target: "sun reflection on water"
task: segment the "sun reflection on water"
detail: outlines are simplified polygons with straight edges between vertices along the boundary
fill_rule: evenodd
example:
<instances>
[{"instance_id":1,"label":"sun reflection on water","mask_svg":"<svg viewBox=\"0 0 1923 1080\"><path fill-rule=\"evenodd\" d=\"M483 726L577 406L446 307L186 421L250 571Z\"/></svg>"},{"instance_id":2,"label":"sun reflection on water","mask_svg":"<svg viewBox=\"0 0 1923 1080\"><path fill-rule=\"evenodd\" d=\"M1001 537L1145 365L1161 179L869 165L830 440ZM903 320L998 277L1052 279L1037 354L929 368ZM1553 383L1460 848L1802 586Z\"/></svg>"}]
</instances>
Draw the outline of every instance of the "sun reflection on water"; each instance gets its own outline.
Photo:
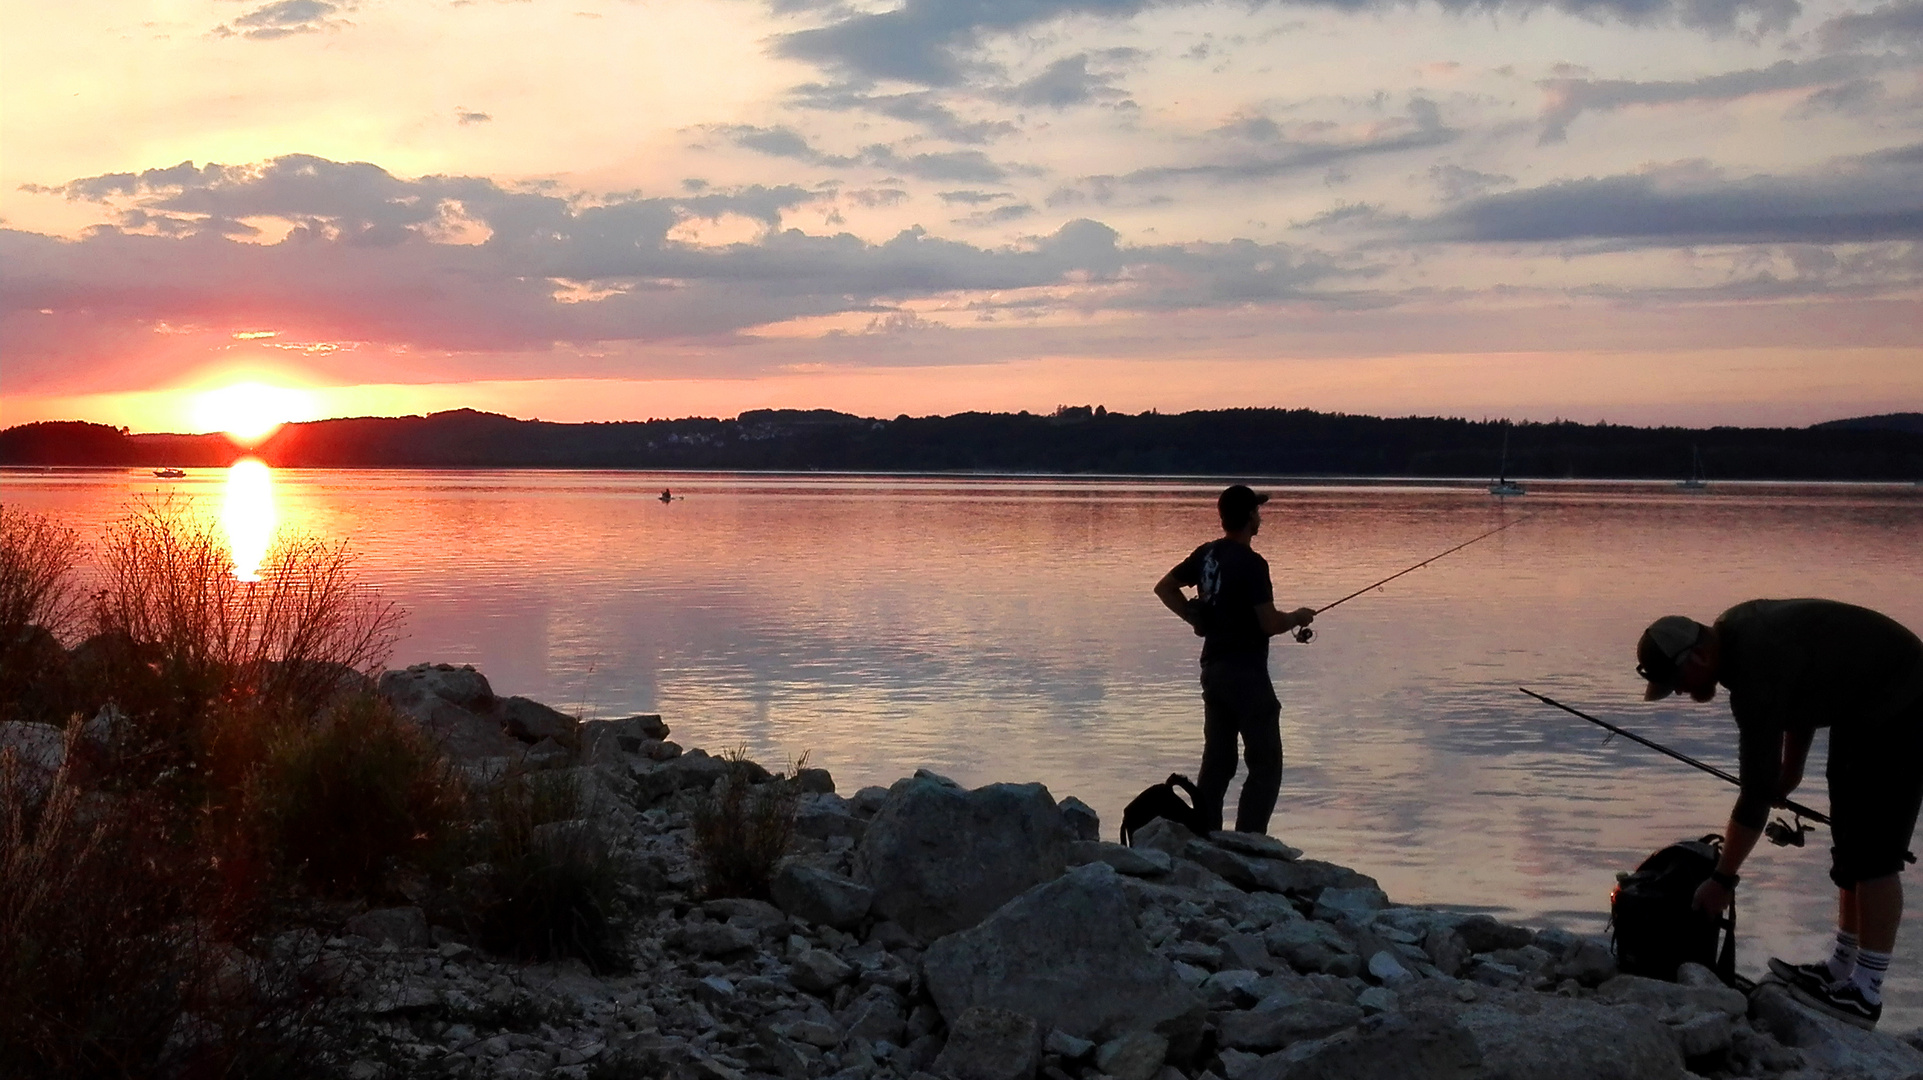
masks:
<instances>
[{"instance_id":1,"label":"sun reflection on water","mask_svg":"<svg viewBox=\"0 0 1923 1080\"><path fill-rule=\"evenodd\" d=\"M271 469L258 459L244 458L230 467L227 480L222 520L234 561L233 573L240 581L260 581L259 570L265 559L277 525Z\"/></svg>"}]
</instances>

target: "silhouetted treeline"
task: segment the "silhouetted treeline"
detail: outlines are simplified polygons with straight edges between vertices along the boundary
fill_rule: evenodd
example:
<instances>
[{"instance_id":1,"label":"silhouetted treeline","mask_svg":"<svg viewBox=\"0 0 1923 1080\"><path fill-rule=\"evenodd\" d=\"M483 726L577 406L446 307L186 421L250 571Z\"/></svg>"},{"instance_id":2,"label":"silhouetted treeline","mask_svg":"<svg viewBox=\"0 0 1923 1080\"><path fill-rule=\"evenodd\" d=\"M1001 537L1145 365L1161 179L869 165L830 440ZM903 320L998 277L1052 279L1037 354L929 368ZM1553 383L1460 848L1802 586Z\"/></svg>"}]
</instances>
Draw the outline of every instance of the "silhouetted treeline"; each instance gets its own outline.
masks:
<instances>
[{"instance_id":1,"label":"silhouetted treeline","mask_svg":"<svg viewBox=\"0 0 1923 1080\"><path fill-rule=\"evenodd\" d=\"M1248 409L1129 415L1078 405L1049 415L978 413L884 420L827 411L760 410L729 420L707 418L578 424L526 421L464 409L422 417L342 419L287 425L252 452L270 464L285 467L576 468L1029 472L1150 474L1483 477L1497 473L1505 423L1428 417L1380 418L1298 410ZM1510 425L1507 474L1522 478L1680 478L1690 472L1692 448L1699 448L1707 479L1911 480L1923 477L1923 414L1909 413L1832 422L1805 429L1739 428L1645 428L1560 422ZM222 436L136 435L101 425L63 422L24 425L0 432L0 465L214 466L232 462L238 451Z\"/></svg>"}]
</instances>

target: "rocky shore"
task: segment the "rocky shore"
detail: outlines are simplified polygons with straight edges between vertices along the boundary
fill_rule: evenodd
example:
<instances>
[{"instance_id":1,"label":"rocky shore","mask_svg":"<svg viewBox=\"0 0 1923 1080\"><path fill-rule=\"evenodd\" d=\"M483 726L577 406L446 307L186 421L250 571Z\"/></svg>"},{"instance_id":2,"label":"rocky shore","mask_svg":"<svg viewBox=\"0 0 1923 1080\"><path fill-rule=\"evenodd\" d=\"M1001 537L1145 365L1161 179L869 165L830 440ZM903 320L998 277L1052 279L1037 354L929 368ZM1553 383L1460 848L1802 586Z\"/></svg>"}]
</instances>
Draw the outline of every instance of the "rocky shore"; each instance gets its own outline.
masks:
<instances>
[{"instance_id":1,"label":"rocky shore","mask_svg":"<svg viewBox=\"0 0 1923 1080\"><path fill-rule=\"evenodd\" d=\"M497 697L474 669L425 664L383 674L378 692L443 742L460 768L479 780L513 766L565 775L579 792L579 820L545 826L595 833L617 862L630 899L625 973L597 974L579 960L529 965L493 956L423 904L349 912L337 929L285 933L277 948L318 954L354 993L346 1018L363 1049L349 1072L359 1080L409 1076L590 1078L948 1080L1663 1080L1686 1077L1923 1078L1923 1052L1897 1035L1860 1031L1804 1008L1767 982L1747 997L1690 965L1676 984L1618 974L1605 940L1392 902L1369 876L1267 838L1226 832L1200 838L1165 820L1143 829L1134 848L1107 842L1094 810L1035 783L1002 783L969 790L930 772L846 794L819 768L764 782L794 786L795 838L764 899L705 899L691 829L705 798L739 764L675 744L658 716L580 722L528 699Z\"/></svg>"}]
</instances>

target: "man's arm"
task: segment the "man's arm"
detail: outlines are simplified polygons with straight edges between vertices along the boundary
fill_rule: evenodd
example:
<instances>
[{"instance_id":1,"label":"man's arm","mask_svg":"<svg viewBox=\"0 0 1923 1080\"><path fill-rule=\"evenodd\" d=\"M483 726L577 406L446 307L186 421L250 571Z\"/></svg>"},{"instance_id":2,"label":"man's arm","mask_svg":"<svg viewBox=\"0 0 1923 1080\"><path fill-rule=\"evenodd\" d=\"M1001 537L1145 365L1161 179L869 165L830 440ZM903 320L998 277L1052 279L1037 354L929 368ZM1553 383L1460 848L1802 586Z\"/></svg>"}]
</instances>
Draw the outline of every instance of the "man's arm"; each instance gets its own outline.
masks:
<instances>
[{"instance_id":1,"label":"man's arm","mask_svg":"<svg viewBox=\"0 0 1923 1080\"><path fill-rule=\"evenodd\" d=\"M1191 600L1182 592L1183 584L1177 580L1175 571L1171 570L1158 581L1153 591L1169 610L1191 625L1195 626L1195 617L1189 606Z\"/></svg>"},{"instance_id":2,"label":"man's arm","mask_svg":"<svg viewBox=\"0 0 1923 1080\"><path fill-rule=\"evenodd\" d=\"M1315 613L1312 608L1302 607L1289 612L1278 611L1272 601L1256 605L1256 612L1259 624L1264 632L1271 636L1282 634L1301 626L1309 625L1312 621Z\"/></svg>"},{"instance_id":3,"label":"man's arm","mask_svg":"<svg viewBox=\"0 0 1923 1080\"><path fill-rule=\"evenodd\" d=\"M1799 786L1803 776L1808 754L1814 738L1814 727L1801 729L1788 729L1783 735L1781 772L1778 787L1778 798L1786 798Z\"/></svg>"}]
</instances>

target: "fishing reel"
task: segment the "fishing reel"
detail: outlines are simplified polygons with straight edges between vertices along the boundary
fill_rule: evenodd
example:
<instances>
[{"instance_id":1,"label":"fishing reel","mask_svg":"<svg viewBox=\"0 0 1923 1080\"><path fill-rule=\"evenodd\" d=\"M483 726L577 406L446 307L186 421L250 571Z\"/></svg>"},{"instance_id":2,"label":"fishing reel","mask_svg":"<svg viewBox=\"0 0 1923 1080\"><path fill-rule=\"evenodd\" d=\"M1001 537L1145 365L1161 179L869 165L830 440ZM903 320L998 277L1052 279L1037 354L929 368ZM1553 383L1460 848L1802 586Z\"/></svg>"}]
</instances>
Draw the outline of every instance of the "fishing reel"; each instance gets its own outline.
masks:
<instances>
[{"instance_id":1,"label":"fishing reel","mask_svg":"<svg viewBox=\"0 0 1923 1080\"><path fill-rule=\"evenodd\" d=\"M1315 631L1309 626L1305 625L1297 628L1291 633L1296 642L1305 644L1311 642L1315 637Z\"/></svg>"},{"instance_id":2,"label":"fishing reel","mask_svg":"<svg viewBox=\"0 0 1923 1080\"><path fill-rule=\"evenodd\" d=\"M1787 846L1804 847L1807 834L1810 830L1810 825L1797 816L1793 826L1780 817L1771 820L1765 827L1765 837L1776 846L1783 847Z\"/></svg>"}]
</instances>

